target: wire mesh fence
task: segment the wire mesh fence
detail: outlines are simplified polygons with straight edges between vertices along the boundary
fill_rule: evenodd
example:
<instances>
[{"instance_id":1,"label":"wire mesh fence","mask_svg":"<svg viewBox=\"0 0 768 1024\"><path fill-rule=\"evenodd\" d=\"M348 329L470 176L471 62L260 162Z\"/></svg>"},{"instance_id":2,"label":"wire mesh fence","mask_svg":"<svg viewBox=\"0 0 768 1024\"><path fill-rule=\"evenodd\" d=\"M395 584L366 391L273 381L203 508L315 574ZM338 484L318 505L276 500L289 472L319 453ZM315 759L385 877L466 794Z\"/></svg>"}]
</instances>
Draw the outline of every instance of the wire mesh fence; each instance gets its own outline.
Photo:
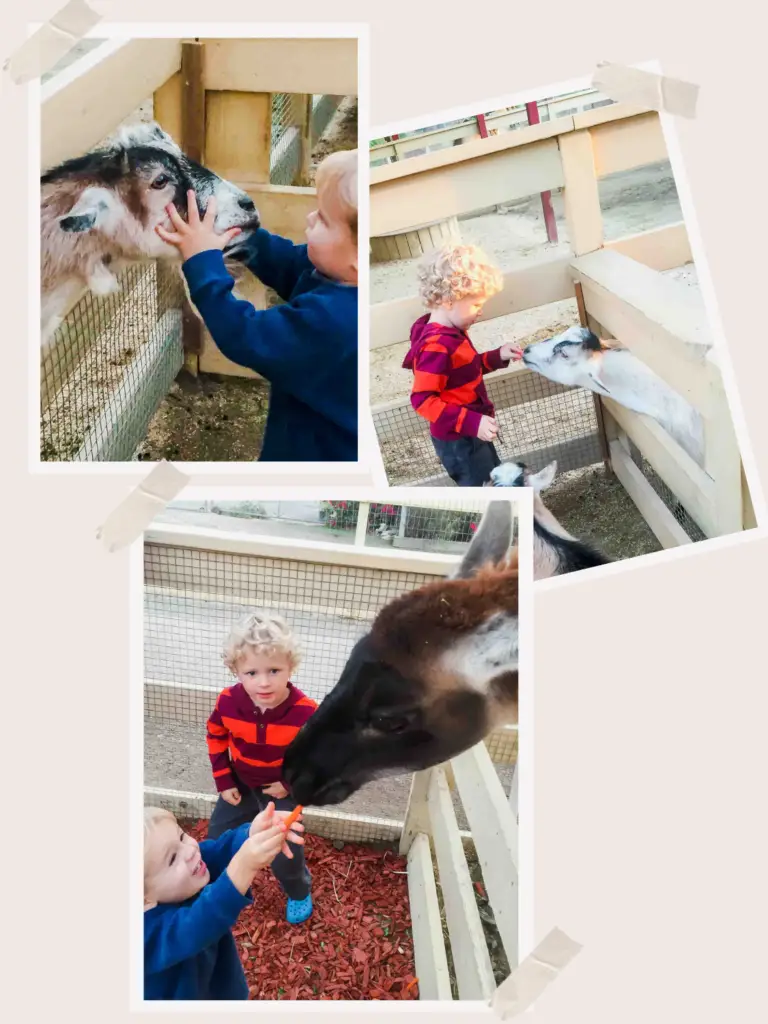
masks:
<instances>
[{"instance_id":1,"label":"wire mesh fence","mask_svg":"<svg viewBox=\"0 0 768 1024\"><path fill-rule=\"evenodd\" d=\"M220 657L229 630L246 614L258 608L282 615L295 633L302 655L291 681L319 703L336 683L354 644L366 632L379 609L402 593L412 591L440 577L414 568L407 552L402 553L401 568L383 569L314 560L218 551L147 541L144 547L144 741L147 802L170 806L175 812L207 817L216 798L205 741L206 723L220 691L234 680ZM371 783L336 809L321 812L311 828L332 838L367 840L396 834L407 807L411 778L410 774ZM516 730L505 730L489 738L489 750L504 784L510 785L516 753Z\"/></svg>"},{"instance_id":2,"label":"wire mesh fence","mask_svg":"<svg viewBox=\"0 0 768 1024\"><path fill-rule=\"evenodd\" d=\"M183 364L182 329L183 288L178 271L150 262L131 266L119 276L120 291L102 298L87 292L71 310L45 350L41 365L41 422L40 455L43 461L131 461L159 404Z\"/></svg>"}]
</instances>

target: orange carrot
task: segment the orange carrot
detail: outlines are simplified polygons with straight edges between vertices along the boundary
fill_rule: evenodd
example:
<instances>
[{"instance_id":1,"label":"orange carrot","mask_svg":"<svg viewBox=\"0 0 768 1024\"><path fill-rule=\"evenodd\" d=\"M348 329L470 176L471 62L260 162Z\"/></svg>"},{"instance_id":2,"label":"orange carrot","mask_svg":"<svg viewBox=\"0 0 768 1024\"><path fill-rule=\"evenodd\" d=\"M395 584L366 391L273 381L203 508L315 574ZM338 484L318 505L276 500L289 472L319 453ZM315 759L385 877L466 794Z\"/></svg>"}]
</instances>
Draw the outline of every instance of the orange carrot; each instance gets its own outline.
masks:
<instances>
[{"instance_id":1,"label":"orange carrot","mask_svg":"<svg viewBox=\"0 0 768 1024\"><path fill-rule=\"evenodd\" d=\"M416 985L417 985L419 980L418 977L414 977L408 984L406 987L405 991L407 992Z\"/></svg>"},{"instance_id":2,"label":"orange carrot","mask_svg":"<svg viewBox=\"0 0 768 1024\"><path fill-rule=\"evenodd\" d=\"M297 821L303 810L302 805L297 805L293 811L284 820L284 824L287 830Z\"/></svg>"}]
</instances>

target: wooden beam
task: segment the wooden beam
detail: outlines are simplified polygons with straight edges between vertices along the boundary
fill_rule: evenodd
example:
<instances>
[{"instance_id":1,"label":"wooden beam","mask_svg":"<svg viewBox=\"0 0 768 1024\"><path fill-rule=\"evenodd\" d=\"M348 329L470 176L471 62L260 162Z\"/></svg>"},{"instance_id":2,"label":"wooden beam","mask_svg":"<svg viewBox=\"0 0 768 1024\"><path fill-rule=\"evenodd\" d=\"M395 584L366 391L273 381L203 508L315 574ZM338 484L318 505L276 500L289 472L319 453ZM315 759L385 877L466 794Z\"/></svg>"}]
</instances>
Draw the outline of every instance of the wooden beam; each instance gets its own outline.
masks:
<instances>
[{"instance_id":1,"label":"wooden beam","mask_svg":"<svg viewBox=\"0 0 768 1024\"><path fill-rule=\"evenodd\" d=\"M632 499L646 522L663 547L667 548L692 543L691 539L625 450L619 440L610 441L611 464L616 476Z\"/></svg>"},{"instance_id":2,"label":"wooden beam","mask_svg":"<svg viewBox=\"0 0 768 1024\"><path fill-rule=\"evenodd\" d=\"M596 172L599 178L645 165L668 160L668 154L658 114L654 111L623 120L600 124L590 129Z\"/></svg>"},{"instance_id":3,"label":"wooden beam","mask_svg":"<svg viewBox=\"0 0 768 1024\"><path fill-rule=\"evenodd\" d=\"M705 443L705 471L715 480L714 499L717 534L721 536L743 530L744 514L742 491L742 469L741 456L726 393L717 360L715 351L711 350L707 358L707 367L710 389L709 411L704 423Z\"/></svg>"},{"instance_id":4,"label":"wooden beam","mask_svg":"<svg viewBox=\"0 0 768 1024\"><path fill-rule=\"evenodd\" d=\"M231 38L227 39L206 39L205 84L207 89L251 92L347 95L356 95L358 86L358 46L356 38L275 39Z\"/></svg>"},{"instance_id":5,"label":"wooden beam","mask_svg":"<svg viewBox=\"0 0 768 1024\"><path fill-rule=\"evenodd\" d=\"M431 776L431 768L424 771L415 772L412 776L410 791L399 848L400 856L406 856L419 833L430 835L430 826L427 800Z\"/></svg>"},{"instance_id":6,"label":"wooden beam","mask_svg":"<svg viewBox=\"0 0 768 1024\"><path fill-rule=\"evenodd\" d=\"M565 299L573 298L574 291L573 278L570 267L570 256L539 260L504 273L502 291L491 298L484 307L479 322L512 314ZM370 322L371 350L407 341L412 323L426 311L417 295L406 298L377 303L371 307Z\"/></svg>"},{"instance_id":7,"label":"wooden beam","mask_svg":"<svg viewBox=\"0 0 768 1024\"><path fill-rule=\"evenodd\" d=\"M452 995L449 971L429 839L426 834L420 833L414 839L408 853L408 866L407 877L412 928L415 969L419 987L419 1000L452 1000Z\"/></svg>"},{"instance_id":8,"label":"wooden beam","mask_svg":"<svg viewBox=\"0 0 768 1024\"><path fill-rule=\"evenodd\" d=\"M268 183L270 171L271 119L271 94L264 92L221 92L209 91L207 95L205 163L211 170L230 181L246 180L261 183Z\"/></svg>"},{"instance_id":9,"label":"wooden beam","mask_svg":"<svg viewBox=\"0 0 768 1024\"><path fill-rule=\"evenodd\" d=\"M441 768L435 768L432 773L428 798L431 826L443 897L445 916L450 938L453 961L460 999L489 1000L496 988L489 955L452 802L445 775Z\"/></svg>"},{"instance_id":10,"label":"wooden beam","mask_svg":"<svg viewBox=\"0 0 768 1024\"><path fill-rule=\"evenodd\" d=\"M632 259L656 271L666 271L692 262L693 257L685 224L681 221L664 227L605 242L604 248Z\"/></svg>"},{"instance_id":11,"label":"wooden beam","mask_svg":"<svg viewBox=\"0 0 768 1024\"><path fill-rule=\"evenodd\" d=\"M611 122L623 121L628 118L633 118L649 112L648 108L641 107L626 103L614 103L602 107L578 112L573 115L574 130L580 130Z\"/></svg>"},{"instance_id":12,"label":"wooden beam","mask_svg":"<svg viewBox=\"0 0 768 1024\"><path fill-rule=\"evenodd\" d=\"M178 142L182 137L182 78L181 71L177 71L166 80L155 92L153 98L153 117L171 137Z\"/></svg>"},{"instance_id":13,"label":"wooden beam","mask_svg":"<svg viewBox=\"0 0 768 1024\"><path fill-rule=\"evenodd\" d=\"M660 274L619 253L603 250L572 260L574 276L583 286L587 311L609 331L706 417L712 400L712 395L705 360L712 343L703 302L684 285Z\"/></svg>"},{"instance_id":14,"label":"wooden beam","mask_svg":"<svg viewBox=\"0 0 768 1024\"><path fill-rule=\"evenodd\" d=\"M504 202L529 196L543 190L561 187L564 179L557 144L554 140L546 139L519 147L500 147L483 155L476 155L470 162L455 160L422 172L371 185L370 199L370 233L372 237L393 232L403 233L416 227ZM493 136L459 149L469 149L505 140L503 136ZM415 163L426 158L415 158L404 163ZM440 153L429 156L444 156Z\"/></svg>"},{"instance_id":15,"label":"wooden beam","mask_svg":"<svg viewBox=\"0 0 768 1024\"><path fill-rule=\"evenodd\" d=\"M109 40L41 87L41 167L47 169L69 158L82 155L111 133L117 125L158 89L181 67L181 42L176 39Z\"/></svg>"},{"instance_id":16,"label":"wooden beam","mask_svg":"<svg viewBox=\"0 0 768 1024\"><path fill-rule=\"evenodd\" d=\"M596 174L593 157L590 134L587 130L560 136L558 141L563 173L565 215L571 250L577 256L599 249L603 243L603 229Z\"/></svg>"},{"instance_id":17,"label":"wooden beam","mask_svg":"<svg viewBox=\"0 0 768 1024\"><path fill-rule=\"evenodd\" d=\"M181 106L181 137L177 140L185 154L198 163L204 163L206 136L206 96L203 80L204 45L194 41L183 41L182 46L182 60L180 72ZM204 346L203 338L204 326L187 299L182 308L182 341L184 353L184 368L196 377L199 370L199 359Z\"/></svg>"}]
</instances>

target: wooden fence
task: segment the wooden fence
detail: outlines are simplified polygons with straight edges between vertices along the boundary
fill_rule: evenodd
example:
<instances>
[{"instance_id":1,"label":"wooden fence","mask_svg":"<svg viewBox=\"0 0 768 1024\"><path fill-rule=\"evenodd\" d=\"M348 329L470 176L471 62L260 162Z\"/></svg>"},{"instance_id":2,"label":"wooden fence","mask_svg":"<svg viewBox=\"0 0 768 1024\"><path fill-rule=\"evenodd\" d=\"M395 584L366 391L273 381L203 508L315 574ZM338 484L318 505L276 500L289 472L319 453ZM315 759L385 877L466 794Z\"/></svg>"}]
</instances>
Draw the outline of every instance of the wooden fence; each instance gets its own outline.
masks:
<instances>
[{"instance_id":1,"label":"wooden fence","mask_svg":"<svg viewBox=\"0 0 768 1024\"><path fill-rule=\"evenodd\" d=\"M254 199L265 227L295 241L303 241L306 215L315 205L315 190L307 185L314 121L317 128L317 108L313 117L313 95L339 99L357 93L357 39L141 39L108 41L42 87L41 162L43 169L87 151L107 136L149 98L153 99L154 117L188 155L244 189ZM41 396L43 412L52 405L89 356L100 332L60 330L41 354ZM284 93L298 95L301 152L297 186L269 184L273 96ZM184 356L187 369L250 377L256 375L224 358L196 316L184 315ZM266 288L248 273L237 289L260 309L266 306ZM158 311L167 299L169 270L159 263L156 283ZM83 302L84 292L72 300L70 312ZM151 376L149 369L142 368L143 377Z\"/></svg>"},{"instance_id":2,"label":"wooden fence","mask_svg":"<svg viewBox=\"0 0 768 1024\"><path fill-rule=\"evenodd\" d=\"M718 536L754 526L755 521L719 367L720 353L715 353L702 301L688 287L659 273L693 259L684 222L605 242L597 181L607 175L668 159L658 114L628 105L614 104L380 167L371 171L371 235L404 237L426 225L562 187L571 254L545 258L504 274L504 290L488 302L480 319L487 320L574 297L576 284L582 285L584 320L599 334L620 340L699 411L705 423L706 455L702 468L654 421L598 398L599 447L664 547L688 542L691 538L628 453L631 441L705 536ZM424 311L417 296L374 304L371 311L371 348L407 341L409 326ZM519 365L493 375L488 382L501 399L500 411L567 391ZM412 411L407 398L373 408L374 420L386 459L387 445L427 434L426 422ZM590 438L576 438L587 462L566 453L564 469L601 461ZM558 453L556 444L525 452L526 460L536 465ZM420 480L424 483L447 483L445 476ZM524 453L504 451L508 459Z\"/></svg>"}]
</instances>

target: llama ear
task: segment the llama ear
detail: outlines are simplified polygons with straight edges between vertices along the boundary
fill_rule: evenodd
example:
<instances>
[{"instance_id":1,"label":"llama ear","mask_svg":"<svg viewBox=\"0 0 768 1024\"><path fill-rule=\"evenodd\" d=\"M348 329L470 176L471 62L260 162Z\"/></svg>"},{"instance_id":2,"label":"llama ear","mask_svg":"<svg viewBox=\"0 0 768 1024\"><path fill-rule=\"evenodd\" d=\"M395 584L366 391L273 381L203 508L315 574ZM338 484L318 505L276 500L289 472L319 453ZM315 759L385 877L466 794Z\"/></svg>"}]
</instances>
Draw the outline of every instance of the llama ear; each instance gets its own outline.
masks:
<instances>
[{"instance_id":1,"label":"llama ear","mask_svg":"<svg viewBox=\"0 0 768 1024\"><path fill-rule=\"evenodd\" d=\"M453 579L468 578L475 574L483 566L489 564L496 565L506 557L512 538L512 507L509 501L492 501L488 506L482 518L480 526L458 568L449 578Z\"/></svg>"},{"instance_id":2,"label":"llama ear","mask_svg":"<svg viewBox=\"0 0 768 1024\"><path fill-rule=\"evenodd\" d=\"M555 477L557 469L557 463L555 459L551 463L537 473L530 476L527 481L528 486L531 486L537 492L543 491L551 485Z\"/></svg>"},{"instance_id":3,"label":"llama ear","mask_svg":"<svg viewBox=\"0 0 768 1024\"><path fill-rule=\"evenodd\" d=\"M87 188L83 191L75 204L68 213L59 218L59 224L62 230L71 233L81 233L89 231L105 223L110 213L115 209L116 203L114 196L107 188L93 186Z\"/></svg>"}]
</instances>

